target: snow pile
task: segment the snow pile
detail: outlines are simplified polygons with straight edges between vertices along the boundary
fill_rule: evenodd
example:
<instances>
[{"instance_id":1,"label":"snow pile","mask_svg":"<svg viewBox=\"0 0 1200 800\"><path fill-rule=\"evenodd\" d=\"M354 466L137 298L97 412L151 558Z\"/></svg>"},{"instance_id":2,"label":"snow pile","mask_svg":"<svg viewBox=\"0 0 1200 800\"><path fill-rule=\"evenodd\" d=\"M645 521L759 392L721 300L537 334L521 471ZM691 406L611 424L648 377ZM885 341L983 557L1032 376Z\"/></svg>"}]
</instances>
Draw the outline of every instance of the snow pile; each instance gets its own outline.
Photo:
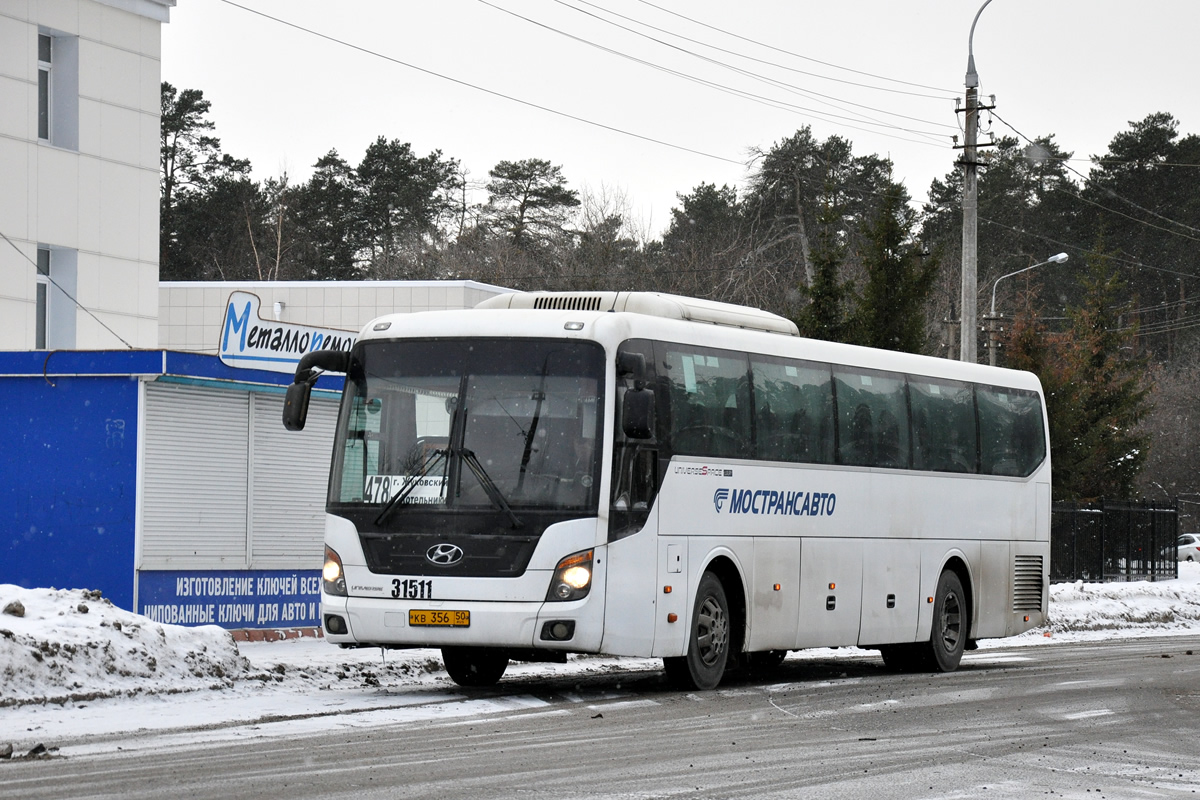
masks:
<instances>
[{"instance_id":1,"label":"snow pile","mask_svg":"<svg viewBox=\"0 0 1200 800\"><path fill-rule=\"evenodd\" d=\"M447 681L437 649L384 652L377 649L343 650L315 639L235 645L229 633L213 625L193 628L158 623L116 607L93 591L26 589L0 583L0 693L0 708L44 704L72 705L95 698L169 695L212 690L239 702L275 694L287 708L337 689L386 691ZM1137 636L1200 633L1200 563L1180 563L1179 579L1156 582L1051 585L1049 625L1014 638L980 642L987 649L1068 641L1090 641ZM621 659L580 656L564 664L513 664L509 674L546 675L660 669L662 662L651 659ZM875 656L855 648L806 651L792 658ZM24 608L24 616L16 616L14 602ZM201 694L199 699L218 697L214 694Z\"/></svg>"},{"instance_id":2,"label":"snow pile","mask_svg":"<svg viewBox=\"0 0 1200 800\"><path fill-rule=\"evenodd\" d=\"M191 628L155 623L143 616L117 608L95 591L81 590L26 589L0 583L0 707L33 702L58 703L141 693L172 693L230 686L249 670L249 662L241 656L229 633L215 626Z\"/></svg>"},{"instance_id":3,"label":"snow pile","mask_svg":"<svg viewBox=\"0 0 1200 800\"><path fill-rule=\"evenodd\" d=\"M1180 562L1178 579L1154 582L1096 583L1052 584L1049 620L1046 630L1056 635L1068 632L1139 630L1145 635L1200 630L1200 563Z\"/></svg>"}]
</instances>

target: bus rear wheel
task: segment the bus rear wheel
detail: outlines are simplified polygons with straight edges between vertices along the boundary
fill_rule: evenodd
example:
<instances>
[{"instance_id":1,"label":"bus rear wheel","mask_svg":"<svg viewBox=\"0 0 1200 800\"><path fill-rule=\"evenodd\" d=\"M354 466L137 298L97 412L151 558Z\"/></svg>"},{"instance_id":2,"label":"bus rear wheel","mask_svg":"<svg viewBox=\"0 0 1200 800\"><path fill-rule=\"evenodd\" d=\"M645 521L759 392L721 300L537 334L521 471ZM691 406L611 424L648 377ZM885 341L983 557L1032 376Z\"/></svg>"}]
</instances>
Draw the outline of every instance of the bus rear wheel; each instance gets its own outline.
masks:
<instances>
[{"instance_id":1,"label":"bus rear wheel","mask_svg":"<svg viewBox=\"0 0 1200 800\"><path fill-rule=\"evenodd\" d=\"M444 647L441 651L443 663L451 679L457 684L464 687L488 687L496 684L506 671L509 660L505 652L497 649L474 647Z\"/></svg>"},{"instance_id":2,"label":"bus rear wheel","mask_svg":"<svg viewBox=\"0 0 1200 800\"><path fill-rule=\"evenodd\" d=\"M941 573L934 598L933 621L930 644L932 660L930 665L935 671L950 672L958 668L966 645L968 632L967 606L961 581L955 572L947 570Z\"/></svg>"},{"instance_id":3,"label":"bus rear wheel","mask_svg":"<svg viewBox=\"0 0 1200 800\"><path fill-rule=\"evenodd\" d=\"M706 572L700 581L692 616L686 656L664 658L664 667L669 680L680 688L702 690L709 690L718 686L724 674L729 655L731 624L728 600L720 579L710 572Z\"/></svg>"},{"instance_id":4,"label":"bus rear wheel","mask_svg":"<svg viewBox=\"0 0 1200 800\"><path fill-rule=\"evenodd\" d=\"M967 607L961 581L955 572L947 570L941 574L934 597L933 619L930 640L926 642L884 645L879 648L886 667L897 672L950 672L957 669L967 643L968 628Z\"/></svg>"}]
</instances>

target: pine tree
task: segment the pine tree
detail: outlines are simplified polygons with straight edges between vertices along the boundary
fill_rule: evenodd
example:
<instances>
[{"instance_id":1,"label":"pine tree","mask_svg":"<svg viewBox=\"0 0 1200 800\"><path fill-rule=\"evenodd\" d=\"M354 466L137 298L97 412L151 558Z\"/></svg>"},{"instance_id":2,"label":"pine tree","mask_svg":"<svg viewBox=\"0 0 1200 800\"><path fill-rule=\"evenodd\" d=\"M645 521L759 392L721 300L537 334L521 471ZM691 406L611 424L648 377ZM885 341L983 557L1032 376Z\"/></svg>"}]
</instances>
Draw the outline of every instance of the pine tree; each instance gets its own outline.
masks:
<instances>
[{"instance_id":1,"label":"pine tree","mask_svg":"<svg viewBox=\"0 0 1200 800\"><path fill-rule=\"evenodd\" d=\"M1063 443L1061 495L1075 498L1130 497L1134 480L1145 460L1147 439L1136 427L1148 409L1147 399L1148 387L1144 385L1145 362L1132 356L1136 326L1121 324L1130 304L1116 304L1124 287L1107 256L1093 256L1088 258L1088 273L1081 279L1085 292L1082 305L1067 312L1071 322L1070 336L1064 343L1068 379L1076 396L1070 440Z\"/></svg>"},{"instance_id":2,"label":"pine tree","mask_svg":"<svg viewBox=\"0 0 1200 800\"><path fill-rule=\"evenodd\" d=\"M1148 438L1137 425L1149 410L1144 362L1131 356L1136 327L1123 324L1123 313L1129 308L1116 302L1124 287L1107 256L1093 256L1087 262L1087 273L1080 279L1085 293L1079 306L1068 308L1069 330L1061 334L1049 333L1035 316L1034 294L1025 293L1025 302L1006 333L1004 345L1007 366L1036 373L1042 382L1049 418L1055 500L1124 499L1134 495L1134 480L1145 462Z\"/></svg>"},{"instance_id":3,"label":"pine tree","mask_svg":"<svg viewBox=\"0 0 1200 800\"><path fill-rule=\"evenodd\" d=\"M861 258L866 274L858 304L851 321L850 341L876 348L917 353L922 351L926 345L925 307L936 273L937 263L925 261L911 237L914 220L902 187L892 186L883 193L882 203L868 230L867 240Z\"/></svg>"},{"instance_id":4,"label":"pine tree","mask_svg":"<svg viewBox=\"0 0 1200 800\"><path fill-rule=\"evenodd\" d=\"M849 317L848 305L853 296L853 284L841 278L844 249L840 242L836 225L841 218L832 201L827 201L819 214L816 246L812 255L813 279L811 286L799 286L799 293L809 301L796 315L794 320L802 336L829 341L845 341L848 333Z\"/></svg>"}]
</instances>

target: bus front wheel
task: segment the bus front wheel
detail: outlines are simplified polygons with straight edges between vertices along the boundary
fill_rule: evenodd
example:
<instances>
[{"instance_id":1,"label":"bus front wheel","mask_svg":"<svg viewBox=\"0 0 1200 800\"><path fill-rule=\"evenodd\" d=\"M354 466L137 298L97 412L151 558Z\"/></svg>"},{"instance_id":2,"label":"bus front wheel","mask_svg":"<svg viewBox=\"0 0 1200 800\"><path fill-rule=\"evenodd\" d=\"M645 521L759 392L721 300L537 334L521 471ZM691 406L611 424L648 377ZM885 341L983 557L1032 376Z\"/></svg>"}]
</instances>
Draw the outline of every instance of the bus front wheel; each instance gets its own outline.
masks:
<instances>
[{"instance_id":1,"label":"bus front wheel","mask_svg":"<svg viewBox=\"0 0 1200 800\"><path fill-rule=\"evenodd\" d=\"M724 674L729 655L731 624L728 601L721 581L712 572L706 572L700 582L692 615L686 656L664 658L664 668L671 682L684 689L711 690L719 684Z\"/></svg>"},{"instance_id":2,"label":"bus front wheel","mask_svg":"<svg viewBox=\"0 0 1200 800\"><path fill-rule=\"evenodd\" d=\"M506 653L502 650L474 647L444 647L441 651L444 666L451 679L458 685L466 687L485 687L495 685L506 671L509 660Z\"/></svg>"}]
</instances>

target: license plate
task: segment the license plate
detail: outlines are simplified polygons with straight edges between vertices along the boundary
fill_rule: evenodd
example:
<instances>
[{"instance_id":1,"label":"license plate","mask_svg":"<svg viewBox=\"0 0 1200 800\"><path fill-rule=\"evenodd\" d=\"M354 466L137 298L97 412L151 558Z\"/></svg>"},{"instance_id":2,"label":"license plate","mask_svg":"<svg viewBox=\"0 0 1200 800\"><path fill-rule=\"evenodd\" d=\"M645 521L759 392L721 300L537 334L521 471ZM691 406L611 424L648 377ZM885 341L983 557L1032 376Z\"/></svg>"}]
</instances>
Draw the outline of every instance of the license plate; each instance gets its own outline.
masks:
<instances>
[{"instance_id":1,"label":"license plate","mask_svg":"<svg viewBox=\"0 0 1200 800\"><path fill-rule=\"evenodd\" d=\"M470 612L465 610L420 610L414 609L409 611L409 626L436 626L459 627L470 627Z\"/></svg>"}]
</instances>

